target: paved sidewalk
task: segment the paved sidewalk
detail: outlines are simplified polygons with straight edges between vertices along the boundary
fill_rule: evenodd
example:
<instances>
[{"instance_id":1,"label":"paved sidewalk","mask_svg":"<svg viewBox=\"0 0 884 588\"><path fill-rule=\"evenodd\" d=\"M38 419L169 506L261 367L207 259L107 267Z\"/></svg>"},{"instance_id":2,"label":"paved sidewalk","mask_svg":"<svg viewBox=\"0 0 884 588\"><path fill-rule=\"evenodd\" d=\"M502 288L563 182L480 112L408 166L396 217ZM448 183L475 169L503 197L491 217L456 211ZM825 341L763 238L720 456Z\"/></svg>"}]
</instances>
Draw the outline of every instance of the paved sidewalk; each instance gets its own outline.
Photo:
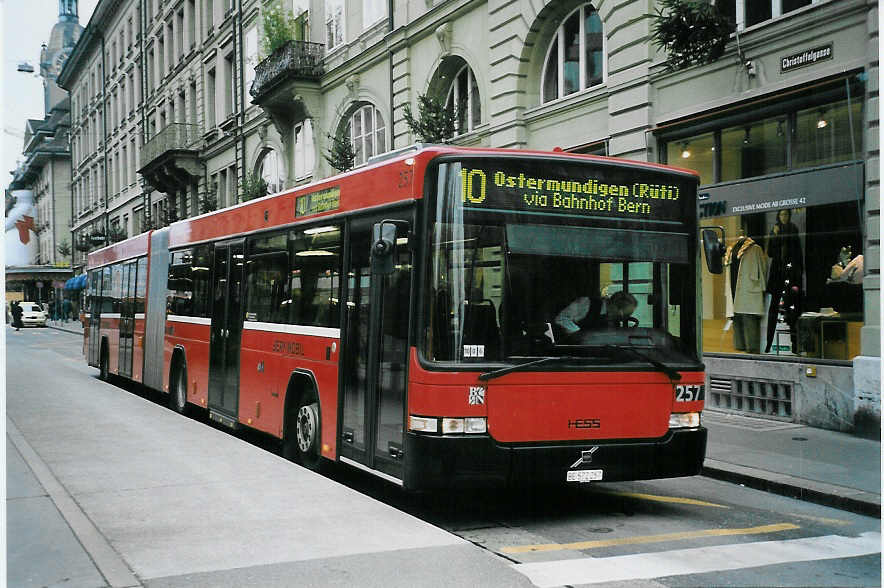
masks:
<instances>
[{"instance_id":1,"label":"paved sidewalk","mask_svg":"<svg viewBox=\"0 0 884 588\"><path fill-rule=\"evenodd\" d=\"M703 414L703 424L710 430L703 475L866 515L880 517L881 497L881 445L879 441L861 438L853 435L768 419L743 416L707 409Z\"/></svg>"},{"instance_id":2,"label":"paved sidewalk","mask_svg":"<svg viewBox=\"0 0 884 588\"><path fill-rule=\"evenodd\" d=\"M47 321L47 327L72 333L82 335L84 330L82 324L77 318L73 320L66 321L56 320L51 320Z\"/></svg>"}]
</instances>

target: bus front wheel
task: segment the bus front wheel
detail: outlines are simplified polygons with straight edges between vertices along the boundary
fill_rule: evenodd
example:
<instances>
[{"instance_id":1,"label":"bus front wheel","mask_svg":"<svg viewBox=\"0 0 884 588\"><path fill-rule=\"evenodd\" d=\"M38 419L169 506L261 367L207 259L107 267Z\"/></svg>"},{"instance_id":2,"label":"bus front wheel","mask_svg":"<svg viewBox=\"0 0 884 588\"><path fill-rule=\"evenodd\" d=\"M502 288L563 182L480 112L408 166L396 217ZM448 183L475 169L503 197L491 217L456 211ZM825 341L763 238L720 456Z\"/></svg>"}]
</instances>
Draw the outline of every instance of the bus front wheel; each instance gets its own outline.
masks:
<instances>
[{"instance_id":1,"label":"bus front wheel","mask_svg":"<svg viewBox=\"0 0 884 588\"><path fill-rule=\"evenodd\" d=\"M321 429L319 414L319 404L315 394L311 390L302 394L292 417L293 421L289 423L283 443L283 456L292 459L307 468L316 471L320 469L321 461L320 449Z\"/></svg>"}]
</instances>

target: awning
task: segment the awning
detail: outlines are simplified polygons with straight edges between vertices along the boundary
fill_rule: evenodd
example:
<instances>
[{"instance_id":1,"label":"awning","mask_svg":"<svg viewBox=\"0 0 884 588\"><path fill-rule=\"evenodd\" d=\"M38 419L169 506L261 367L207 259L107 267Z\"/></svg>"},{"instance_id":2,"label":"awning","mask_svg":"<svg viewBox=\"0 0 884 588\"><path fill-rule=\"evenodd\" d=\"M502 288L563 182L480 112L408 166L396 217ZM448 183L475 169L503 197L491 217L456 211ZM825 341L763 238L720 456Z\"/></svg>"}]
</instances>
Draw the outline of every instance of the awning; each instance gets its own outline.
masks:
<instances>
[{"instance_id":1,"label":"awning","mask_svg":"<svg viewBox=\"0 0 884 588\"><path fill-rule=\"evenodd\" d=\"M86 274L82 274L82 275L71 278L66 281L63 289L69 291L80 290L86 287Z\"/></svg>"}]
</instances>

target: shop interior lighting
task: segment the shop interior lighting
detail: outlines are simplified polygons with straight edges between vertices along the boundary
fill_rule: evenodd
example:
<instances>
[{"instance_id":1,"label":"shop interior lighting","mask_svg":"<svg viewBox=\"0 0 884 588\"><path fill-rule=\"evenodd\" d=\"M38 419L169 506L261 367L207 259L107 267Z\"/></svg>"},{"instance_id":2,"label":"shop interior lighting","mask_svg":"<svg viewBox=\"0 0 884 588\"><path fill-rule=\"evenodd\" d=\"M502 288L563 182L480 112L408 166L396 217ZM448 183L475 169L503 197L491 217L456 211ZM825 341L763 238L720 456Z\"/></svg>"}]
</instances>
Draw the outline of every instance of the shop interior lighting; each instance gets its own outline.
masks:
<instances>
[{"instance_id":1,"label":"shop interior lighting","mask_svg":"<svg viewBox=\"0 0 884 588\"><path fill-rule=\"evenodd\" d=\"M819 118L817 122L817 129L821 129L825 128L828 124L828 122L825 118L825 110L821 110L819 114Z\"/></svg>"},{"instance_id":2,"label":"shop interior lighting","mask_svg":"<svg viewBox=\"0 0 884 588\"><path fill-rule=\"evenodd\" d=\"M750 127L746 127L745 129L745 133L743 143L747 145L752 143L751 142L750 131Z\"/></svg>"},{"instance_id":3,"label":"shop interior lighting","mask_svg":"<svg viewBox=\"0 0 884 588\"><path fill-rule=\"evenodd\" d=\"M682 150L681 157L685 159L690 158L691 154L690 150L689 149L689 142L686 141L682 143Z\"/></svg>"}]
</instances>

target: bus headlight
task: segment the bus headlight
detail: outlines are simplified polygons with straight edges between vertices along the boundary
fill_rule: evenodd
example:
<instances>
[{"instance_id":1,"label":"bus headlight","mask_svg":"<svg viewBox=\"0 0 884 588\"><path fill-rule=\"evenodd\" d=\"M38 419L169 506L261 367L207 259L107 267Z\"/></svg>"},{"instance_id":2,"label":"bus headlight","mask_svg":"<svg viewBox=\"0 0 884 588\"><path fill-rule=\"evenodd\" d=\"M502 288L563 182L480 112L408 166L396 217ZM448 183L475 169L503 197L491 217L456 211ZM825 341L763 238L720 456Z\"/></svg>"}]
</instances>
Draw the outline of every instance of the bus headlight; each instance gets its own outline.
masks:
<instances>
[{"instance_id":1,"label":"bus headlight","mask_svg":"<svg viewBox=\"0 0 884 588\"><path fill-rule=\"evenodd\" d=\"M409 430L417 432L432 433L436 433L438 430L438 419L431 417L422 417L413 415L409 415Z\"/></svg>"},{"instance_id":2,"label":"bus headlight","mask_svg":"<svg viewBox=\"0 0 884 588\"><path fill-rule=\"evenodd\" d=\"M439 423L441 420L441 433L446 435L451 434L483 434L487 432L487 421L485 417L461 417L457 418L447 417L440 418L409 415L409 430L422 433L435 433L439 432Z\"/></svg>"},{"instance_id":3,"label":"bus headlight","mask_svg":"<svg viewBox=\"0 0 884 588\"><path fill-rule=\"evenodd\" d=\"M690 412L688 413L674 413L670 415L669 422L669 428L695 428L700 426L700 412Z\"/></svg>"}]
</instances>

